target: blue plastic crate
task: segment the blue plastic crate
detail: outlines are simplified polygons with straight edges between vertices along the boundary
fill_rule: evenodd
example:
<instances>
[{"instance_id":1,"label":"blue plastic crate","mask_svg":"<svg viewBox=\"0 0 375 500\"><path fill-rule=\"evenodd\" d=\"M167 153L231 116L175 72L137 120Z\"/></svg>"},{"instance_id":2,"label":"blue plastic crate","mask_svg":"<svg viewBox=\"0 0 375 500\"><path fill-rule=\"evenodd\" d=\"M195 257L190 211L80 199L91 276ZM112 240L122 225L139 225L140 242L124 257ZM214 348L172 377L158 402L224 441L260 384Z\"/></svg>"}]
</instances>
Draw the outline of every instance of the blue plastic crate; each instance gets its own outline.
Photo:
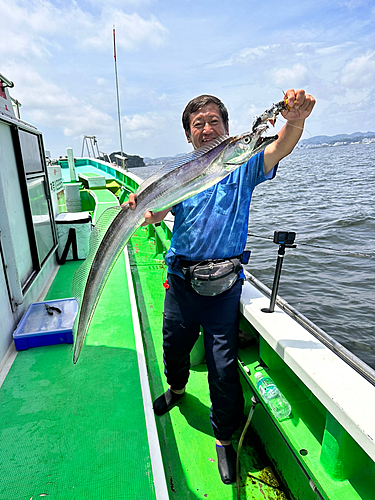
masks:
<instances>
[{"instance_id":1,"label":"blue plastic crate","mask_svg":"<svg viewBox=\"0 0 375 500\"><path fill-rule=\"evenodd\" d=\"M73 325L78 309L78 304L74 298L69 298L36 303L31 304L13 334L16 350L24 350L29 348L66 343L73 343L73 336L72 331ZM53 309L49 309L51 314L48 313L48 307L61 309L61 313Z\"/></svg>"}]
</instances>

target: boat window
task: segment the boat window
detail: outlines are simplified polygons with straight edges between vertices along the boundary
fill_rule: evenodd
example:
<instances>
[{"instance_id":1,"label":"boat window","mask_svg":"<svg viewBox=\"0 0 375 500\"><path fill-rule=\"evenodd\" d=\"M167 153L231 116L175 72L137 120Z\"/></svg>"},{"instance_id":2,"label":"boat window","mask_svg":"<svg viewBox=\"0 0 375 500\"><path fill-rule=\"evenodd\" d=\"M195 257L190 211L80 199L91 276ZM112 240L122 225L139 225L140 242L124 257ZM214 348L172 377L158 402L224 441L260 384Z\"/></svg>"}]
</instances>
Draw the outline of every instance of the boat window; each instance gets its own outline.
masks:
<instances>
[{"instance_id":1,"label":"boat window","mask_svg":"<svg viewBox=\"0 0 375 500\"><path fill-rule=\"evenodd\" d=\"M25 209L19 181L17 178L12 178L12 188L8 194L6 191L7 202L8 206L12 207L12 215L9 219L9 225L10 225L16 264L18 272L21 288L24 288L25 284L29 281L33 274L34 270L30 241L25 214Z\"/></svg>"},{"instance_id":2,"label":"boat window","mask_svg":"<svg viewBox=\"0 0 375 500\"><path fill-rule=\"evenodd\" d=\"M19 137L22 156L23 163L26 174L29 174L39 172L43 172L43 164L41 160L39 141L38 135L33 134L23 130L19 130Z\"/></svg>"},{"instance_id":3,"label":"boat window","mask_svg":"<svg viewBox=\"0 0 375 500\"><path fill-rule=\"evenodd\" d=\"M32 218L35 236L37 248L39 264L41 265L44 260L54 246L54 237L51 223L51 219L47 199L45 180L43 176L26 180L29 196Z\"/></svg>"},{"instance_id":4,"label":"boat window","mask_svg":"<svg viewBox=\"0 0 375 500\"><path fill-rule=\"evenodd\" d=\"M43 267L44 263L55 250L57 243L54 228L54 224L46 166L44 158L43 140L40 133L7 121L0 117L0 217L1 255L7 283L10 303L22 303L23 297L30 286L35 280Z\"/></svg>"},{"instance_id":5,"label":"boat window","mask_svg":"<svg viewBox=\"0 0 375 500\"><path fill-rule=\"evenodd\" d=\"M56 247L56 240L53 227L53 218L46 167L44 162L43 143L41 135L19 128L13 130L14 138L14 145L16 153L21 190L23 193L23 205L30 247L30 252L33 264L33 271L28 281L21 284L23 289L29 285L41 268L45 260Z\"/></svg>"},{"instance_id":6,"label":"boat window","mask_svg":"<svg viewBox=\"0 0 375 500\"><path fill-rule=\"evenodd\" d=\"M0 160L1 172L1 199L0 224L2 231L0 235L2 239L4 259L4 267L9 276L11 282L12 295L18 293L18 297L22 297L22 290L33 274L34 270L34 266L31 252L31 248L27 224L24 200L24 195L22 189L22 181L25 177L24 171L22 167L22 179L17 174L17 162L11 128L8 124L0 121L0 148L1 156ZM15 277L14 281L11 280L11 275ZM2 167L6 165L7 169Z\"/></svg>"}]
</instances>

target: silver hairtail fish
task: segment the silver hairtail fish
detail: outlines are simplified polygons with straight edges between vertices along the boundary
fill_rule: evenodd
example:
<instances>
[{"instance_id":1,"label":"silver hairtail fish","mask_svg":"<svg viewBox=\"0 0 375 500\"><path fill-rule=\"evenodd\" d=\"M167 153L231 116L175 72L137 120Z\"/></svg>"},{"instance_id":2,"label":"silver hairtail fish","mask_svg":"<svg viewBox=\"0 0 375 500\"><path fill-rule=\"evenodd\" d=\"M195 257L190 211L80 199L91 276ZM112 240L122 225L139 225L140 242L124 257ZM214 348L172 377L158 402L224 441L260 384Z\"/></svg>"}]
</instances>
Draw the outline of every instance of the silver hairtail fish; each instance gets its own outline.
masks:
<instances>
[{"instance_id":1,"label":"silver hairtail fish","mask_svg":"<svg viewBox=\"0 0 375 500\"><path fill-rule=\"evenodd\" d=\"M73 330L75 339L73 363L77 362L96 307L109 275L116 261L136 229L142 224L145 211L157 212L173 206L217 183L277 139L277 136L265 137L261 136L282 110L287 108L284 100L273 105L254 121L251 131L234 137L222 136L212 141L205 146L168 163L155 174L141 184L137 192L137 206L133 211L126 205L109 208L101 216L90 237L90 250L87 258L74 275L73 282L73 293L79 305L78 311Z\"/></svg>"}]
</instances>

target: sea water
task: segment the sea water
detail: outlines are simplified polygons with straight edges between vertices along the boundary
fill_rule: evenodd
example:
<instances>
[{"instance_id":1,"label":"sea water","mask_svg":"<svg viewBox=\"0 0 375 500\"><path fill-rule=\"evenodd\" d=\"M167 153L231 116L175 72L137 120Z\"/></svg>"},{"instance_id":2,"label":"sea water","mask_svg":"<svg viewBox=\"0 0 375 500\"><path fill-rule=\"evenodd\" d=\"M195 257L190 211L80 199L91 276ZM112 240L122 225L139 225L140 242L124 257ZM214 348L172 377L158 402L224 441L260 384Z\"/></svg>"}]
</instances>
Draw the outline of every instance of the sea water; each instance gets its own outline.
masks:
<instances>
[{"instance_id":1,"label":"sea water","mask_svg":"<svg viewBox=\"0 0 375 500\"><path fill-rule=\"evenodd\" d=\"M254 192L250 216L249 234L272 237L274 231L296 231L297 249L287 249L283 264L279 292L280 296L366 363L375 368L375 166L375 144L354 145L297 150L281 162L276 178L257 187ZM253 250L248 270L271 289L278 247L269 240L248 236L248 245ZM316 247L332 248L338 251L328 250Z\"/></svg>"},{"instance_id":2,"label":"sea water","mask_svg":"<svg viewBox=\"0 0 375 500\"><path fill-rule=\"evenodd\" d=\"M248 236L248 248L252 251L250 261L246 268L257 278L270 288L272 287L278 247L272 241L274 231L296 231L296 249L286 249L278 294L308 318L370 366L375 367L375 144L364 144L297 150L280 162L276 179L261 184L254 190L250 212L249 233L257 236ZM146 178L159 169L160 165L131 170L142 178Z\"/></svg>"}]
</instances>

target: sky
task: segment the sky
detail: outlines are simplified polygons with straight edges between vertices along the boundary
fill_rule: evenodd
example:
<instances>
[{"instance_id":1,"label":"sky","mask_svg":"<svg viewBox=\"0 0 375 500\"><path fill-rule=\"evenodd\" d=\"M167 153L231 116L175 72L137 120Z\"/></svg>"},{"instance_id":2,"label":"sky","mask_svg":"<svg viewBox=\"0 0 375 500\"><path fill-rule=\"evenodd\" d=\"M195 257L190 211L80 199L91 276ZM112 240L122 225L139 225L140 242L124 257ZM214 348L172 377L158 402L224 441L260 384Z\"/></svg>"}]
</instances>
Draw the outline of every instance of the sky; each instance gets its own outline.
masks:
<instances>
[{"instance_id":1,"label":"sky","mask_svg":"<svg viewBox=\"0 0 375 500\"><path fill-rule=\"evenodd\" d=\"M184 153L190 150L181 125L181 114L187 102L195 96L205 93L216 95L225 103L229 111L231 135L248 131L255 117L283 96L284 90L303 88L318 100L314 110L306 122L303 139L318 135L374 131L375 63L375 2L364 0L310 0L297 2L229 0L0 0L1 39L0 73L15 83L10 95L22 103L21 118L37 127L43 134L45 147L55 158L66 153L66 147L72 147L76 156L81 156L84 135L96 136L100 151L110 153L120 149L113 49L113 25L116 30L117 57L123 149L125 153L154 158Z\"/></svg>"}]
</instances>

